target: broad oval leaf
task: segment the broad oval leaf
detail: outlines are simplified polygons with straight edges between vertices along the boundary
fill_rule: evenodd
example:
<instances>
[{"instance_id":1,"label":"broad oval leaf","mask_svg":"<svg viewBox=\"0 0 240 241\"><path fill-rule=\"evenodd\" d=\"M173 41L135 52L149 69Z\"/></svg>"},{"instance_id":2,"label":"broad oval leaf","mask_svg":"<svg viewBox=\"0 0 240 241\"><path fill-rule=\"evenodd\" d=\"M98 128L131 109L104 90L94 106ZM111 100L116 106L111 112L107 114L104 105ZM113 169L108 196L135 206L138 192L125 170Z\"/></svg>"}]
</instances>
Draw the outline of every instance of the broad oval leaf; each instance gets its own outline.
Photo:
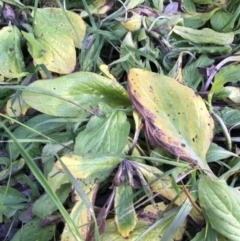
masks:
<instances>
[{"instance_id":1,"label":"broad oval leaf","mask_svg":"<svg viewBox=\"0 0 240 241\"><path fill-rule=\"evenodd\" d=\"M76 139L76 143L74 149L74 153L76 154L95 153L99 152L104 153L122 153L127 145L128 141L128 136L130 128L130 124L127 121L126 114L122 111L115 111L107 116L93 116L88 123L86 128L84 131L80 132Z\"/></svg>"},{"instance_id":2,"label":"broad oval leaf","mask_svg":"<svg viewBox=\"0 0 240 241\"><path fill-rule=\"evenodd\" d=\"M34 214L40 218L43 219L50 215L56 210L57 210L57 206L56 205L49 194L47 193L45 193L38 199L34 202L32 209L33 214ZM71 191L71 186L68 182L67 184L62 185L56 192L60 202L62 203L66 200L69 195L69 194Z\"/></svg>"},{"instance_id":3,"label":"broad oval leaf","mask_svg":"<svg viewBox=\"0 0 240 241\"><path fill-rule=\"evenodd\" d=\"M14 236L11 240L11 241L28 240L29 240L31 236L31 240L46 241L47 241L51 240L53 236L55 231L56 225L50 225L46 227L41 227L41 221L43 221L39 218L35 217L35 218L23 226Z\"/></svg>"},{"instance_id":4,"label":"broad oval leaf","mask_svg":"<svg viewBox=\"0 0 240 241\"><path fill-rule=\"evenodd\" d=\"M24 72L25 65L23 59L23 55L21 49L20 43L21 37L21 33L16 26L8 26L3 28L0 31L0 67L1 65L0 71L0 75L7 78L11 78L23 72Z\"/></svg>"},{"instance_id":5,"label":"broad oval leaf","mask_svg":"<svg viewBox=\"0 0 240 241\"><path fill-rule=\"evenodd\" d=\"M214 125L213 120L208 111L202 98L196 95L192 89L183 85L175 80L166 76L139 69L131 69L128 78L128 91L134 106L140 114L144 117L145 123L145 132L148 139L153 146L161 146L178 157L208 169L205 160L207 151L210 145L213 135L213 131Z\"/></svg>"},{"instance_id":6,"label":"broad oval leaf","mask_svg":"<svg viewBox=\"0 0 240 241\"><path fill-rule=\"evenodd\" d=\"M208 177L202 177L199 182L199 187L198 193L201 207L202 207L212 226L216 230L227 238L232 241L240 241L240 195L239 191L235 189L228 186L224 180L213 180Z\"/></svg>"},{"instance_id":7,"label":"broad oval leaf","mask_svg":"<svg viewBox=\"0 0 240 241\"><path fill-rule=\"evenodd\" d=\"M34 56L34 47L31 42L28 43L29 47L29 51L33 57L36 64L45 64L48 70L62 74L66 74L70 73L74 70L76 63L76 55L75 48L81 48L83 39L85 35L86 30L86 26L84 22L79 15L73 12L67 11L64 12L61 8L44 8L42 9L37 9L35 18L35 22L33 32L37 42L39 43L38 45L44 49L44 54L42 57L38 56Z\"/></svg>"},{"instance_id":8,"label":"broad oval leaf","mask_svg":"<svg viewBox=\"0 0 240 241\"><path fill-rule=\"evenodd\" d=\"M88 116L87 110L96 111L97 107L99 103L105 103L113 107L121 107L130 105L130 103L126 90L117 82L96 74L88 72L79 72L49 80L40 80L29 85L27 89L23 91L23 100L32 107L44 113L56 116L73 117Z\"/></svg>"}]
</instances>

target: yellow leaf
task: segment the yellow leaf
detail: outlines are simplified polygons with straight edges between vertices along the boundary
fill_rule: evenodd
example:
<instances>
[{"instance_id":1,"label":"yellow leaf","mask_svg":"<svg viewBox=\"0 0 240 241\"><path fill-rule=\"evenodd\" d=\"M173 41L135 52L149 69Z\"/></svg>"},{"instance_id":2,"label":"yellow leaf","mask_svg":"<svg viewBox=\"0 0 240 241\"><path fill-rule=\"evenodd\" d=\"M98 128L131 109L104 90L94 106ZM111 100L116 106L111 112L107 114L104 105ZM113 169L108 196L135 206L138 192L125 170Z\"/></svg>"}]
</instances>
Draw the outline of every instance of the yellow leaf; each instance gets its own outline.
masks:
<instances>
[{"instance_id":1,"label":"yellow leaf","mask_svg":"<svg viewBox=\"0 0 240 241\"><path fill-rule=\"evenodd\" d=\"M132 32L137 31L139 28L140 30L141 24L141 16L132 12L133 14L133 16L129 19L126 20L128 21L122 22L120 23L128 30Z\"/></svg>"},{"instance_id":2,"label":"yellow leaf","mask_svg":"<svg viewBox=\"0 0 240 241\"><path fill-rule=\"evenodd\" d=\"M192 89L180 83L173 79L166 76L139 69L131 69L128 76L128 91L133 104L136 109L143 117L145 121L145 134L150 143L154 146L161 146L178 157L187 161L195 165L199 165L203 169L210 171L205 159L207 151L213 138L214 122L208 111L202 98L196 94Z\"/></svg>"},{"instance_id":3,"label":"yellow leaf","mask_svg":"<svg viewBox=\"0 0 240 241\"><path fill-rule=\"evenodd\" d=\"M28 112L27 111L29 107L26 103L21 96L19 96L13 101L13 97L12 97L7 101L6 108L6 112L8 116L13 117L19 117L26 114L24 113Z\"/></svg>"},{"instance_id":4,"label":"yellow leaf","mask_svg":"<svg viewBox=\"0 0 240 241\"><path fill-rule=\"evenodd\" d=\"M116 81L117 82L116 78L111 74L107 65L103 64L99 66L100 70L102 71L104 75L112 80Z\"/></svg>"},{"instance_id":5,"label":"yellow leaf","mask_svg":"<svg viewBox=\"0 0 240 241\"><path fill-rule=\"evenodd\" d=\"M78 199L80 200L76 202L71 212L70 216L73 221L78 228L80 234L83 239L86 240L88 233L90 228L91 216L90 210L89 210L81 199ZM75 237L72 233L70 228L66 225L64 229L61 237L61 241L76 241ZM95 197L95 194L97 186L97 185L94 187L90 193L86 194L91 202Z\"/></svg>"}]
</instances>

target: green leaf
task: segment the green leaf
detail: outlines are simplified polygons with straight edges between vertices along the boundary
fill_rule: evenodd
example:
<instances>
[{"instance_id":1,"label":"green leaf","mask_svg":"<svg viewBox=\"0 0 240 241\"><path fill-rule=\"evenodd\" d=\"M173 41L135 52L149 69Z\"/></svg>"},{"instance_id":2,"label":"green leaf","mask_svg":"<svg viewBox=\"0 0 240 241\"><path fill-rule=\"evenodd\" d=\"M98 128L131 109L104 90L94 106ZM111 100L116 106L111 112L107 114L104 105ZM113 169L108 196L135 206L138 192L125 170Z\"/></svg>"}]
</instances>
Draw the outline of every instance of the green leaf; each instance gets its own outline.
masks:
<instances>
[{"instance_id":1,"label":"green leaf","mask_svg":"<svg viewBox=\"0 0 240 241\"><path fill-rule=\"evenodd\" d=\"M204 54L203 54L195 61L189 65L183 68L183 83L197 90L199 84L203 82L204 78L199 72L198 69L198 67L207 67L213 64L214 62L215 61L209 58Z\"/></svg>"},{"instance_id":2,"label":"green leaf","mask_svg":"<svg viewBox=\"0 0 240 241\"><path fill-rule=\"evenodd\" d=\"M184 14L182 15L184 23L184 26L190 28L196 29L203 26L212 16L219 8L215 8L210 12L196 13L193 15L188 14Z\"/></svg>"},{"instance_id":3,"label":"green leaf","mask_svg":"<svg viewBox=\"0 0 240 241\"><path fill-rule=\"evenodd\" d=\"M109 10L112 8L114 2L113 1L101 0L93 0L95 1L90 1L90 5L89 3L88 7L91 14L95 14L99 15L104 14ZM83 18L88 16L87 10L86 12L85 10L81 12L80 16L83 17Z\"/></svg>"},{"instance_id":4,"label":"green leaf","mask_svg":"<svg viewBox=\"0 0 240 241\"><path fill-rule=\"evenodd\" d=\"M125 182L119 186L116 187L116 191L114 204L115 208L115 219L118 231L125 239L127 239L132 231L133 231L136 225L137 219L133 203L133 194L132 187L128 184Z\"/></svg>"},{"instance_id":5,"label":"green leaf","mask_svg":"<svg viewBox=\"0 0 240 241\"><path fill-rule=\"evenodd\" d=\"M54 234L55 230L55 225L50 225L44 228L40 226L41 220L42 219L36 218L35 218L29 222L20 229L14 236L11 240L11 241L28 240L31 236L31 240L46 241L47 241L51 240Z\"/></svg>"},{"instance_id":6,"label":"green leaf","mask_svg":"<svg viewBox=\"0 0 240 241\"><path fill-rule=\"evenodd\" d=\"M220 5L225 5L226 4L226 0L192 0L194 3L199 4L205 4Z\"/></svg>"},{"instance_id":7,"label":"green leaf","mask_svg":"<svg viewBox=\"0 0 240 241\"><path fill-rule=\"evenodd\" d=\"M19 126L13 131L13 135L18 139L28 139L30 140L34 138L38 137L42 134L43 135L48 135L51 133L63 130L66 126L65 124L60 122L61 123L55 122L49 123L45 125L41 123L51 118L53 118L47 115L39 115L37 116L32 118L23 124L27 127ZM12 142L13 143L8 143L7 147L9 154L14 161L20 154L20 151L16 143ZM28 142L23 142L22 145L25 148L32 144L30 141Z\"/></svg>"},{"instance_id":8,"label":"green leaf","mask_svg":"<svg viewBox=\"0 0 240 241\"><path fill-rule=\"evenodd\" d=\"M209 93L210 95L219 91L222 89L223 89L224 84L228 83L229 82L235 82L239 81L240 69L240 64L236 65L227 66L223 68L215 75L214 80L210 93Z\"/></svg>"},{"instance_id":9,"label":"green leaf","mask_svg":"<svg viewBox=\"0 0 240 241\"><path fill-rule=\"evenodd\" d=\"M2 170L0 172L0 180L4 180L5 179L11 175L12 175L20 170L24 167L25 163L24 159L19 159L21 160L11 162L11 165L7 167L6 167Z\"/></svg>"},{"instance_id":10,"label":"green leaf","mask_svg":"<svg viewBox=\"0 0 240 241\"><path fill-rule=\"evenodd\" d=\"M158 10L159 13L161 13L163 9L163 4L164 0L153 0L151 1L152 3L154 8ZM139 2L142 3L142 1ZM132 0L131 2L133 2Z\"/></svg>"},{"instance_id":11,"label":"green leaf","mask_svg":"<svg viewBox=\"0 0 240 241\"><path fill-rule=\"evenodd\" d=\"M66 74L70 73L74 70L76 63L76 53L75 48L81 48L83 39L85 35L86 29L86 25L78 14L68 11L63 12L63 10L59 8L44 8L40 9L37 9L35 19L33 30L34 37L29 34L24 34L27 38L28 42L28 49L30 53L34 59L35 64L43 64L51 71L62 74ZM40 52L41 54L45 53L43 56L35 54Z\"/></svg>"},{"instance_id":12,"label":"green leaf","mask_svg":"<svg viewBox=\"0 0 240 241\"><path fill-rule=\"evenodd\" d=\"M22 7L24 7L24 3L23 5L20 1L16 0L3 0L1 1L15 6Z\"/></svg>"},{"instance_id":13,"label":"green leaf","mask_svg":"<svg viewBox=\"0 0 240 241\"><path fill-rule=\"evenodd\" d=\"M22 193L15 189L11 187L4 186L0 186L0 204L9 204L7 205L14 204L18 204L23 202L27 202L28 200Z\"/></svg>"},{"instance_id":14,"label":"green leaf","mask_svg":"<svg viewBox=\"0 0 240 241\"><path fill-rule=\"evenodd\" d=\"M3 27L0 31L0 67L1 65L0 71L0 75L7 78L12 78L17 75L22 73L25 69L25 65L23 60L23 56L20 44L21 37L21 33L16 26L7 26L7 27Z\"/></svg>"},{"instance_id":15,"label":"green leaf","mask_svg":"<svg viewBox=\"0 0 240 241\"><path fill-rule=\"evenodd\" d=\"M192 208L192 205L189 199L186 199L182 206L181 207L179 211L172 221L168 228L167 229L164 233L162 239L161 237L161 241L167 241L174 237L174 235L181 227L185 222L186 225L186 219L188 215Z\"/></svg>"},{"instance_id":16,"label":"green leaf","mask_svg":"<svg viewBox=\"0 0 240 241\"><path fill-rule=\"evenodd\" d=\"M93 73L87 72L78 72L61 77L49 80L40 80L33 83L25 90L23 92L23 99L32 107L42 112L50 114L50 115L68 117L77 117L82 116L83 118L89 115L88 110L92 113L96 111L99 103L105 103L113 107L121 107L130 105L130 103L126 90L117 82Z\"/></svg>"},{"instance_id":17,"label":"green leaf","mask_svg":"<svg viewBox=\"0 0 240 241\"><path fill-rule=\"evenodd\" d=\"M49 194L46 193L38 199L33 205L33 209L32 210L35 215L42 219L46 218L47 216L51 214L56 210L57 210L57 206L49 195ZM71 185L69 184L64 184L66 185L62 185L56 192L56 194L61 202L62 204L67 198L71 190Z\"/></svg>"},{"instance_id":18,"label":"green leaf","mask_svg":"<svg viewBox=\"0 0 240 241\"><path fill-rule=\"evenodd\" d=\"M187 13L191 14L195 14L196 12L196 8L193 2L191 1L193 0L183 0L183 7Z\"/></svg>"},{"instance_id":19,"label":"green leaf","mask_svg":"<svg viewBox=\"0 0 240 241\"><path fill-rule=\"evenodd\" d=\"M228 158L229 157L233 156L237 157L237 155L235 153L228 151L214 143L211 143L209 150L208 150L206 159L208 163L217 161Z\"/></svg>"},{"instance_id":20,"label":"green leaf","mask_svg":"<svg viewBox=\"0 0 240 241\"><path fill-rule=\"evenodd\" d=\"M213 134L214 123L212 118L207 110L204 102L201 97L196 95L192 89L179 83L175 80L166 76L138 69L131 69L128 78L128 91L134 106L137 110L145 119L145 135L153 146L161 146L178 157L198 165L203 169L208 168L205 160L207 151L210 145Z\"/></svg>"},{"instance_id":21,"label":"green leaf","mask_svg":"<svg viewBox=\"0 0 240 241\"><path fill-rule=\"evenodd\" d=\"M230 240L233 241L240 241L240 196L239 191L228 186L224 180L213 180L207 177L201 177L199 184L199 196L200 204L213 228Z\"/></svg>"},{"instance_id":22,"label":"green leaf","mask_svg":"<svg viewBox=\"0 0 240 241\"><path fill-rule=\"evenodd\" d=\"M233 14L232 14L228 12L223 11L225 10L221 10L216 12L215 13L211 18L210 20L212 28L216 31L221 32L225 32L225 33L233 31L234 23L233 21L231 24L231 19L233 18ZM224 28L224 31L223 30Z\"/></svg>"},{"instance_id":23,"label":"green leaf","mask_svg":"<svg viewBox=\"0 0 240 241\"><path fill-rule=\"evenodd\" d=\"M226 238L222 239L222 236L221 239L216 239L218 238L216 234L216 231L210 226L212 225L208 225L207 229L205 228L203 228L200 232L199 231L196 235L191 241L208 241L217 240L226 241ZM219 234L218 235L219 237Z\"/></svg>"},{"instance_id":24,"label":"green leaf","mask_svg":"<svg viewBox=\"0 0 240 241\"><path fill-rule=\"evenodd\" d=\"M190 28L188 28L180 26L174 26L173 31L175 33L185 39L194 43L199 44L204 44L208 43L210 44L225 45L230 44L233 42L234 38L234 33L232 32L226 33L222 33L216 32L211 29L207 28L201 29L203 30L198 30Z\"/></svg>"},{"instance_id":25,"label":"green leaf","mask_svg":"<svg viewBox=\"0 0 240 241\"><path fill-rule=\"evenodd\" d=\"M46 52L46 50L44 50L39 41L35 39L33 34L32 33L28 33L23 31L21 31L24 37L28 42L29 43L28 45L29 51L34 59L39 58L41 58Z\"/></svg>"},{"instance_id":26,"label":"green leaf","mask_svg":"<svg viewBox=\"0 0 240 241\"><path fill-rule=\"evenodd\" d=\"M236 104L238 107L240 103L240 88L231 86L226 86L228 87L224 87L224 89L227 93L228 92L230 93L224 98L222 99L227 103L229 103L229 105L234 104L232 105Z\"/></svg>"},{"instance_id":27,"label":"green leaf","mask_svg":"<svg viewBox=\"0 0 240 241\"><path fill-rule=\"evenodd\" d=\"M76 139L76 143L74 149L74 153L80 155L86 153L95 153L99 152L110 153L122 153L127 145L128 141L128 136L130 128L130 124L127 121L126 114L121 111L114 111L113 113L107 116L93 116L88 123L85 130L78 135Z\"/></svg>"},{"instance_id":28,"label":"green leaf","mask_svg":"<svg viewBox=\"0 0 240 241\"><path fill-rule=\"evenodd\" d=\"M239 125L240 123L240 110L234 109L227 107L226 107L222 109L220 113L220 116L223 121L227 127L229 127L237 124ZM239 126L237 127L239 128Z\"/></svg>"}]
</instances>

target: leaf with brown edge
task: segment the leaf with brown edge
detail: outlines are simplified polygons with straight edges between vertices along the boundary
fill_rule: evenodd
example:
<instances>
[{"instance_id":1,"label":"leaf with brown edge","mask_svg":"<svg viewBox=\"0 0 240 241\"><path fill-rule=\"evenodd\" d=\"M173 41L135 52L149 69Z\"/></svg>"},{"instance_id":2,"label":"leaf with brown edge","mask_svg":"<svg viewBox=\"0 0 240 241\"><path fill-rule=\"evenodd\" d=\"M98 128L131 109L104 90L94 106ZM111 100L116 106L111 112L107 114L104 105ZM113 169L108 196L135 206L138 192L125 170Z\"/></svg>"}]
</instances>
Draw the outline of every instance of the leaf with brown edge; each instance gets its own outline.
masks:
<instances>
[{"instance_id":1,"label":"leaf with brown edge","mask_svg":"<svg viewBox=\"0 0 240 241\"><path fill-rule=\"evenodd\" d=\"M153 146L161 146L178 157L194 164L198 164L203 169L210 170L206 162L206 154L213 137L214 122L208 111L202 98L196 94L192 89L176 81L176 80L166 76L135 68L130 70L128 77L128 92L132 102L137 111L142 115L145 121L145 133L146 137Z\"/></svg>"}]
</instances>

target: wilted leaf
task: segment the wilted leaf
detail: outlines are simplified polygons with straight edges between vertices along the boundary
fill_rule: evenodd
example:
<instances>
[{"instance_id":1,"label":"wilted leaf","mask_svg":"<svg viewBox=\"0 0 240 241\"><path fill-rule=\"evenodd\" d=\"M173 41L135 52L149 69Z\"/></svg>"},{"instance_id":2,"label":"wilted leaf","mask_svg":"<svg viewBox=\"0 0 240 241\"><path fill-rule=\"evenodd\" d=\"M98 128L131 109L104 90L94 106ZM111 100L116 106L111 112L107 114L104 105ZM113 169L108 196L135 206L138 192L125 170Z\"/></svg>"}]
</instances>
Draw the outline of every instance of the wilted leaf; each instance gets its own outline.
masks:
<instances>
[{"instance_id":1,"label":"wilted leaf","mask_svg":"<svg viewBox=\"0 0 240 241\"><path fill-rule=\"evenodd\" d=\"M66 10L64 14L62 9L58 8L44 8L42 9L37 9L35 18L35 22L34 26L33 31L36 41L44 50L44 55L40 57L34 55L34 47L31 42L27 38L30 53L33 57L36 64L44 64L51 71L58 73L65 74L70 73L74 70L76 63L76 55L75 48L81 48L83 39L86 31L86 27L84 22L78 14Z\"/></svg>"},{"instance_id":2,"label":"wilted leaf","mask_svg":"<svg viewBox=\"0 0 240 241\"><path fill-rule=\"evenodd\" d=\"M216 32L211 29L207 28L201 29L203 30L198 30L190 28L180 26L176 26L173 28L173 32L179 35L183 38L194 43L199 44L203 44L207 43L211 44L224 45L230 44L233 42L234 38L234 33L232 32L226 33L222 33Z\"/></svg>"},{"instance_id":3,"label":"wilted leaf","mask_svg":"<svg viewBox=\"0 0 240 241\"><path fill-rule=\"evenodd\" d=\"M198 197L199 195L200 204L203 209L213 228L230 240L233 241L240 241L240 195L239 191L228 186L224 180L212 180L207 177L201 177L199 184Z\"/></svg>"},{"instance_id":4,"label":"wilted leaf","mask_svg":"<svg viewBox=\"0 0 240 241\"><path fill-rule=\"evenodd\" d=\"M0 71L0 75L7 78L12 78L18 74L24 72L25 65L23 60L23 56L20 43L21 37L21 33L17 27L13 26L6 26L8 27L3 27L0 31L0 67L1 65Z\"/></svg>"},{"instance_id":5,"label":"wilted leaf","mask_svg":"<svg viewBox=\"0 0 240 241\"><path fill-rule=\"evenodd\" d=\"M34 108L40 111L54 116L77 117L81 116L85 117L89 115L88 110L92 112L96 110L99 103L105 103L113 107L121 107L131 105L125 89L117 82L93 73L87 72L79 72L49 80L40 80L33 83L23 92L23 97L24 101Z\"/></svg>"},{"instance_id":6,"label":"wilted leaf","mask_svg":"<svg viewBox=\"0 0 240 241\"><path fill-rule=\"evenodd\" d=\"M128 78L128 91L134 106L140 114L144 117L145 121L146 136L153 146L163 146L164 148L178 157L186 160L192 163L197 164L203 169L208 168L205 161L207 151L210 145L213 134L214 123L212 118L207 110L204 102L201 97L196 95L193 90L188 87L181 84L175 80L166 76L138 69L131 69Z\"/></svg>"},{"instance_id":7,"label":"wilted leaf","mask_svg":"<svg viewBox=\"0 0 240 241\"><path fill-rule=\"evenodd\" d=\"M128 238L130 234L134 229L136 225L137 219L133 203L133 194L132 187L126 182L116 187L116 192L114 204L115 208L115 219L118 231L124 238Z\"/></svg>"},{"instance_id":8,"label":"wilted leaf","mask_svg":"<svg viewBox=\"0 0 240 241\"><path fill-rule=\"evenodd\" d=\"M88 123L86 128L84 131L80 132L76 139L74 150L74 153L80 155L86 153L95 153L99 152L108 153L122 153L127 145L128 141L127 140L130 128L130 124L127 121L126 114L121 111L114 111L113 113L107 116L93 116Z\"/></svg>"}]
</instances>

